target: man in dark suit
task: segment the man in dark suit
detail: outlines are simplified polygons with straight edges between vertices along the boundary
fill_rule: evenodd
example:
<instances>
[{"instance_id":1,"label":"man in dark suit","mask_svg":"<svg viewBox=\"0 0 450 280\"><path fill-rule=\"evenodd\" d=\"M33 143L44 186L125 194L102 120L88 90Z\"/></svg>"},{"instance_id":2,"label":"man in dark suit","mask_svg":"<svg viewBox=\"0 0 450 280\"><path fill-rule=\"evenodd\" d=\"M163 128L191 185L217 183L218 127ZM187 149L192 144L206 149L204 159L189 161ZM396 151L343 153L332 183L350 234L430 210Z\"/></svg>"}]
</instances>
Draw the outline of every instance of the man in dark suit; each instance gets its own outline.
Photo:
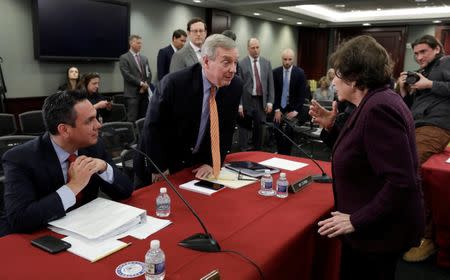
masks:
<instances>
[{"instance_id":1,"label":"man in dark suit","mask_svg":"<svg viewBox=\"0 0 450 280\"><path fill-rule=\"evenodd\" d=\"M266 116L272 112L274 99L274 88L272 68L270 61L260 56L260 45L259 40L255 38L250 38L247 43L248 57L244 57L239 63L240 69L240 76L243 80L244 84L244 88L240 106L239 107L239 114L241 118L247 117L251 119L253 129L252 134L254 149L259 151L262 146L262 126L261 122L266 120ZM248 146L248 140L249 130L243 126L240 126L239 133L239 142L241 149L245 150Z\"/></svg>"},{"instance_id":2,"label":"man in dark suit","mask_svg":"<svg viewBox=\"0 0 450 280\"><path fill-rule=\"evenodd\" d=\"M183 48L176 52L172 57L170 68L170 73L178 71L187 67L195 64L201 61L201 48L205 40L207 33L206 24L204 20L200 18L192 18L187 24L187 28L189 39L189 43L185 44Z\"/></svg>"},{"instance_id":3,"label":"man in dark suit","mask_svg":"<svg viewBox=\"0 0 450 280\"><path fill-rule=\"evenodd\" d=\"M133 122L140 118L144 117L147 108L149 95L149 87L151 83L152 75L147 57L143 56L140 52L142 47L142 40L140 36L136 35L131 35L129 39L130 51L120 56L119 62L120 70L124 80L124 93L127 103L127 111L128 121Z\"/></svg>"},{"instance_id":4,"label":"man in dark suit","mask_svg":"<svg viewBox=\"0 0 450 280\"><path fill-rule=\"evenodd\" d=\"M242 91L242 81L235 76L238 53L235 42L223 35L215 34L207 38L202 48L202 64L196 64L174 73L168 74L159 85L149 107L143 129L143 135L139 146L158 166L161 170L172 173L187 167L200 166L194 170L196 177L209 177L213 172L212 164L213 158L211 139L212 139L210 115L211 89L216 91L215 99L219 123L220 159L219 166L230 150L238 106ZM134 163L136 173L141 185L147 185L153 181L159 180L160 176L155 173L155 169L140 156L137 156Z\"/></svg>"},{"instance_id":5,"label":"man in dark suit","mask_svg":"<svg viewBox=\"0 0 450 280\"><path fill-rule=\"evenodd\" d=\"M48 130L44 135L16 147L5 153L3 157L3 166L5 174L5 214L0 219L0 236L12 233L31 232L45 226L48 222L61 218L69 211L96 198L99 188L113 199L123 199L129 197L133 190L132 182L116 168L110 157L106 152L103 144L98 139L98 131L101 125L96 118L96 111L84 94L77 91L69 91L49 96L45 101L43 108L44 119Z\"/></svg>"},{"instance_id":6,"label":"man in dark suit","mask_svg":"<svg viewBox=\"0 0 450 280\"><path fill-rule=\"evenodd\" d=\"M307 95L306 86L306 77L303 70L299 67L293 65L295 55L293 49L284 49L281 56L283 65L273 70L274 86L275 92L274 109L275 113L274 120L274 125L276 125L283 129L288 136L293 137L293 130L290 125L286 124L286 120L290 122L294 122L302 111L304 101ZM278 153L289 155L291 151L292 144L276 130L276 136Z\"/></svg>"},{"instance_id":7,"label":"man in dark suit","mask_svg":"<svg viewBox=\"0 0 450 280\"><path fill-rule=\"evenodd\" d=\"M173 54L182 48L185 44L187 35L185 31L181 29L173 31L172 39L172 43L166 47L159 50L157 58L157 70L158 80L161 81L164 76L169 73L170 64Z\"/></svg>"}]
</instances>

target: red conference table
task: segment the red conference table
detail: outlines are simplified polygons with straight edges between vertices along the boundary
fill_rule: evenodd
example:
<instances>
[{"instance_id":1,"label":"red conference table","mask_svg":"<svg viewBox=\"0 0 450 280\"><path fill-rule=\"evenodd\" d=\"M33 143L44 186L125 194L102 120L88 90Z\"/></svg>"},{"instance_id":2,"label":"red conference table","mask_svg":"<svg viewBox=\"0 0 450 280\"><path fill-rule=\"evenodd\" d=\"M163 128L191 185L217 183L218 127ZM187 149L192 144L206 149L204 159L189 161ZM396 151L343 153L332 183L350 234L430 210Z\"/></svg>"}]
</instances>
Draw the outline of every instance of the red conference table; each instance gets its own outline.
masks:
<instances>
[{"instance_id":1,"label":"red conference table","mask_svg":"<svg viewBox=\"0 0 450 280\"><path fill-rule=\"evenodd\" d=\"M431 200L431 207L432 215L436 228L436 241L439 247L437 261L438 265L445 267L450 267L450 186L450 164L445 162L450 156L450 148L448 148L442 153L434 155L422 165L422 176L424 188Z\"/></svg>"},{"instance_id":2,"label":"red conference table","mask_svg":"<svg viewBox=\"0 0 450 280\"><path fill-rule=\"evenodd\" d=\"M224 250L238 251L250 258L260 266L266 279L338 279L340 242L336 239L328 239L317 234L317 222L322 218L328 216L333 206L332 185L313 183L294 195L290 194L288 198L264 197L258 195L259 184L255 183L237 190L225 189L209 197L201 194L180 190L202 218L208 229ZM122 279L115 275L115 268L122 263L134 260L142 261L152 239L159 239L166 254L166 279L198 279L214 269L219 269L222 279L260 279L257 269L235 254L222 252L218 253L205 253L186 249L177 245L179 241L191 235L202 231L201 227L179 198L169 189L169 194L172 200L172 212L170 218L174 223L144 240L138 240L128 236L122 240L133 243L132 245L97 262L93 263L67 252L51 255L30 245L30 240L50 232L46 229L33 234L12 234L0 239L0 249L2 268L0 272L0 279L92 279ZM155 199L164 183L160 182L149 187L137 190L132 197L123 202L147 210L150 215L154 215ZM319 173L317 168L309 160L292 157L276 155L283 158L305 162L310 165L292 172L286 172L288 180L292 182L305 176ZM260 161L273 157L274 154L259 152L246 152L227 155L227 161L240 160ZM191 170L184 170L169 177L176 186L194 178ZM326 171L330 172L329 163L322 163ZM143 275L136 279L144 279Z\"/></svg>"}]
</instances>

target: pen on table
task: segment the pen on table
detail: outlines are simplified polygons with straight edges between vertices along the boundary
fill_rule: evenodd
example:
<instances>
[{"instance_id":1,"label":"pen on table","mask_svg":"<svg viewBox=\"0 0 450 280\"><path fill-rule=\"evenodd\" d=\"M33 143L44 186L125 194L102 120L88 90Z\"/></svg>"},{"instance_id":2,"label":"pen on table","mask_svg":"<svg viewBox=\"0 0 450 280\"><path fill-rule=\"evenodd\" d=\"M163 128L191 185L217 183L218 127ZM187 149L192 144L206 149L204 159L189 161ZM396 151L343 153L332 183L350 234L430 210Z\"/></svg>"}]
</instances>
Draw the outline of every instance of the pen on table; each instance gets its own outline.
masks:
<instances>
[{"instance_id":1,"label":"pen on table","mask_svg":"<svg viewBox=\"0 0 450 280\"><path fill-rule=\"evenodd\" d=\"M118 251L131 245L132 243L133 242L128 242L130 243L127 243L106 253L105 254L98 257L91 261L91 263L93 263L102 259Z\"/></svg>"},{"instance_id":2,"label":"pen on table","mask_svg":"<svg viewBox=\"0 0 450 280\"><path fill-rule=\"evenodd\" d=\"M229 181L258 181L258 179L248 178L219 178L221 177L217 178L216 180Z\"/></svg>"}]
</instances>

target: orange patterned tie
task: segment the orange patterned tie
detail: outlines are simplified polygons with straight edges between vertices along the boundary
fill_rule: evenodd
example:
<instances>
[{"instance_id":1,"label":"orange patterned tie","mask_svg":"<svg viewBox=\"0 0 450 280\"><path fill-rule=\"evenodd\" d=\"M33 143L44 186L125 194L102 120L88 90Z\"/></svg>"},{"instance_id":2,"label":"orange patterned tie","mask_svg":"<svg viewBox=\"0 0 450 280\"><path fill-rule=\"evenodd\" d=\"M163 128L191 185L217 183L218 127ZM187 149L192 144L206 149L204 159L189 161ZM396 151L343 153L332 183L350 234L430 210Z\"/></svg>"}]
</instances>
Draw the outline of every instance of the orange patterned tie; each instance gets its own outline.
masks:
<instances>
[{"instance_id":1,"label":"orange patterned tie","mask_svg":"<svg viewBox=\"0 0 450 280\"><path fill-rule=\"evenodd\" d=\"M211 85L210 92L209 102L210 114L210 127L211 145L211 149L213 165L213 174L215 178L218 178L220 172L221 166L220 146L219 131L219 124L218 117L217 106L215 98L215 87Z\"/></svg>"}]
</instances>

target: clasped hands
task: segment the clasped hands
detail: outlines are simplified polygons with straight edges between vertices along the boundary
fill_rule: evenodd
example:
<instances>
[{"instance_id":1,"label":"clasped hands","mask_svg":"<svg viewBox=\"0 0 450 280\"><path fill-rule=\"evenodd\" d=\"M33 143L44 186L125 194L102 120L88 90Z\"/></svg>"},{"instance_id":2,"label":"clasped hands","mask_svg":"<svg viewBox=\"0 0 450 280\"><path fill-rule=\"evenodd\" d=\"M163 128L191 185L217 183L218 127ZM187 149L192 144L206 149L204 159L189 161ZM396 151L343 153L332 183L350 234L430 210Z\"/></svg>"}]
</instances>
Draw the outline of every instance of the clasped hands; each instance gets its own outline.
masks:
<instances>
[{"instance_id":1,"label":"clasped hands","mask_svg":"<svg viewBox=\"0 0 450 280\"><path fill-rule=\"evenodd\" d=\"M71 164L68 170L68 176L70 177L70 181L66 184L74 193L76 195L87 185L92 175L96 173L101 173L107 170L107 163L103 160L96 158L88 157L84 155L77 157L75 161Z\"/></svg>"}]
</instances>

